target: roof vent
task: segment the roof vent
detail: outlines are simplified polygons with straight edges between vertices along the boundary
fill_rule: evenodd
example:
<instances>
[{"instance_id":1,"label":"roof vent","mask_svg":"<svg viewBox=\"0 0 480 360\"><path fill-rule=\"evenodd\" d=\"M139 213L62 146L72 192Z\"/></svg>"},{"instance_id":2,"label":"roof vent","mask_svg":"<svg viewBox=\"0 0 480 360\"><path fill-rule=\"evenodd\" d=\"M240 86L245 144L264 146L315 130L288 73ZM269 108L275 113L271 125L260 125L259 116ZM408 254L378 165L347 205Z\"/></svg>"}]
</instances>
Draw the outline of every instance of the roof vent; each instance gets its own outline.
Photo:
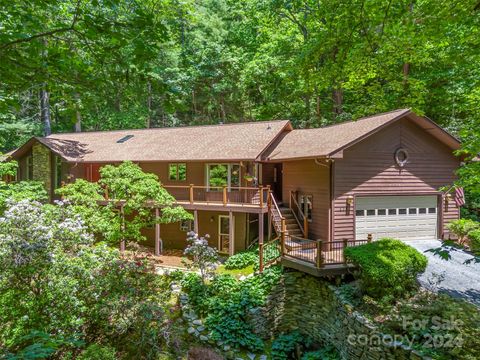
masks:
<instances>
[{"instance_id":1,"label":"roof vent","mask_svg":"<svg viewBox=\"0 0 480 360\"><path fill-rule=\"evenodd\" d=\"M125 136L115 142L119 143L123 143L134 137L134 135L127 135Z\"/></svg>"}]
</instances>

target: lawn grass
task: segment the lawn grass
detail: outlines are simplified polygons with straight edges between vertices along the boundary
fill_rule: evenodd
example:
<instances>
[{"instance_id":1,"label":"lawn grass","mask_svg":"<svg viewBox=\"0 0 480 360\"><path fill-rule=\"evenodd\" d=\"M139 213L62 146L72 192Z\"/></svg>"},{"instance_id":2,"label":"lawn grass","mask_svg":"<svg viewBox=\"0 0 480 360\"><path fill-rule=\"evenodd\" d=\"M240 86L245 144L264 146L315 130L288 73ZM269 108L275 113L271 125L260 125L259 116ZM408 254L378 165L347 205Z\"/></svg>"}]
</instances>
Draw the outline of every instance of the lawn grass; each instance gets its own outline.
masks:
<instances>
[{"instance_id":1,"label":"lawn grass","mask_svg":"<svg viewBox=\"0 0 480 360\"><path fill-rule=\"evenodd\" d=\"M229 274L237 278L241 277L242 276L246 276L254 273L254 265L251 265L246 267L242 269L234 269L230 270L226 269L224 265L220 265L216 270L217 275L218 274Z\"/></svg>"}]
</instances>

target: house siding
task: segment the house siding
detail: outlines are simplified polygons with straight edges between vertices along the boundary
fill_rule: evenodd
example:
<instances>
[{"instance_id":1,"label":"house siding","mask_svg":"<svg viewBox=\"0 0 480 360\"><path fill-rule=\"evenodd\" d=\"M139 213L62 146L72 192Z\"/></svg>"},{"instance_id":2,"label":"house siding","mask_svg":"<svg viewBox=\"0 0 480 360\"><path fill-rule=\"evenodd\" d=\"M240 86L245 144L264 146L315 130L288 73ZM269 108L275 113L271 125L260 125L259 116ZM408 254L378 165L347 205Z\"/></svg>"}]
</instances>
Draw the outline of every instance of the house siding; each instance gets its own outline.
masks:
<instances>
[{"instance_id":1,"label":"house siding","mask_svg":"<svg viewBox=\"0 0 480 360\"><path fill-rule=\"evenodd\" d=\"M301 194L310 194L313 196L312 201L312 220L309 224L309 231L308 238L327 240L329 239L329 220L330 198L330 169L328 164L321 165L317 165L313 159L308 160L290 161L283 163L283 200L287 205L290 197L290 192L297 191Z\"/></svg>"},{"instance_id":2,"label":"house siding","mask_svg":"<svg viewBox=\"0 0 480 360\"><path fill-rule=\"evenodd\" d=\"M381 130L375 134L345 150L343 154L343 159L336 159L334 175L335 180L333 205L334 211L333 231L334 240L355 239L355 221L354 214L355 204L348 208L346 201L348 196L371 195L421 195L425 194L440 195L438 191L440 187L450 185L456 179L455 172L459 165L459 160L452 154L452 150L420 128L405 118ZM440 235L447 238L449 234L446 225L459 217L459 209L451 202L446 210L439 198L439 210L440 226ZM394 160L394 152L400 147L405 148L409 154L409 161L404 168L398 167Z\"/></svg>"}]
</instances>

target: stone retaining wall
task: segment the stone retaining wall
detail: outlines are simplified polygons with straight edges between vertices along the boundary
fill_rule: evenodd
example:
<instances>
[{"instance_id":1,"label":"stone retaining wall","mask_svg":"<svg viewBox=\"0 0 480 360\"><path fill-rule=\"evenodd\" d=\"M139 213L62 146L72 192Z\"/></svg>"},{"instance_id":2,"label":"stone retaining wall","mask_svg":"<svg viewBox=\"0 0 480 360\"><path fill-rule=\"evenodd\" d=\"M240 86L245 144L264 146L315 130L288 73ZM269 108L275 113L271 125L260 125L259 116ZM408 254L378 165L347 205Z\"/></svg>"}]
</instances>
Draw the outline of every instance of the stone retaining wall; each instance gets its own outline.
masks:
<instances>
[{"instance_id":1,"label":"stone retaining wall","mask_svg":"<svg viewBox=\"0 0 480 360\"><path fill-rule=\"evenodd\" d=\"M378 328L367 319L353 309L351 305L344 299L335 287L322 280L300 272L285 272L280 282L272 291L264 307L250 310L249 320L252 324L256 333L264 338L272 338L280 333L297 330L321 344L330 344L335 347L343 359L428 359L417 352L397 341L390 336L379 332Z\"/></svg>"}]
</instances>

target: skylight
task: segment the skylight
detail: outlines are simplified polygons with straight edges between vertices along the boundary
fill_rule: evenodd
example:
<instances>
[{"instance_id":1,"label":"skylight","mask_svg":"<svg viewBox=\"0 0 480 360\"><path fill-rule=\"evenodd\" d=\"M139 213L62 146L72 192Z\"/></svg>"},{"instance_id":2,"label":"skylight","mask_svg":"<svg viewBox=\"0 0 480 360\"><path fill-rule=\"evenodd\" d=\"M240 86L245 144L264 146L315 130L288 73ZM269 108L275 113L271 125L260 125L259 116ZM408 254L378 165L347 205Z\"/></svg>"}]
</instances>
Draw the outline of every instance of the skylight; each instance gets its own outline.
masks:
<instances>
[{"instance_id":1,"label":"skylight","mask_svg":"<svg viewBox=\"0 0 480 360\"><path fill-rule=\"evenodd\" d=\"M122 139L117 140L117 143L123 143L134 137L134 135L127 135L121 138Z\"/></svg>"}]
</instances>

